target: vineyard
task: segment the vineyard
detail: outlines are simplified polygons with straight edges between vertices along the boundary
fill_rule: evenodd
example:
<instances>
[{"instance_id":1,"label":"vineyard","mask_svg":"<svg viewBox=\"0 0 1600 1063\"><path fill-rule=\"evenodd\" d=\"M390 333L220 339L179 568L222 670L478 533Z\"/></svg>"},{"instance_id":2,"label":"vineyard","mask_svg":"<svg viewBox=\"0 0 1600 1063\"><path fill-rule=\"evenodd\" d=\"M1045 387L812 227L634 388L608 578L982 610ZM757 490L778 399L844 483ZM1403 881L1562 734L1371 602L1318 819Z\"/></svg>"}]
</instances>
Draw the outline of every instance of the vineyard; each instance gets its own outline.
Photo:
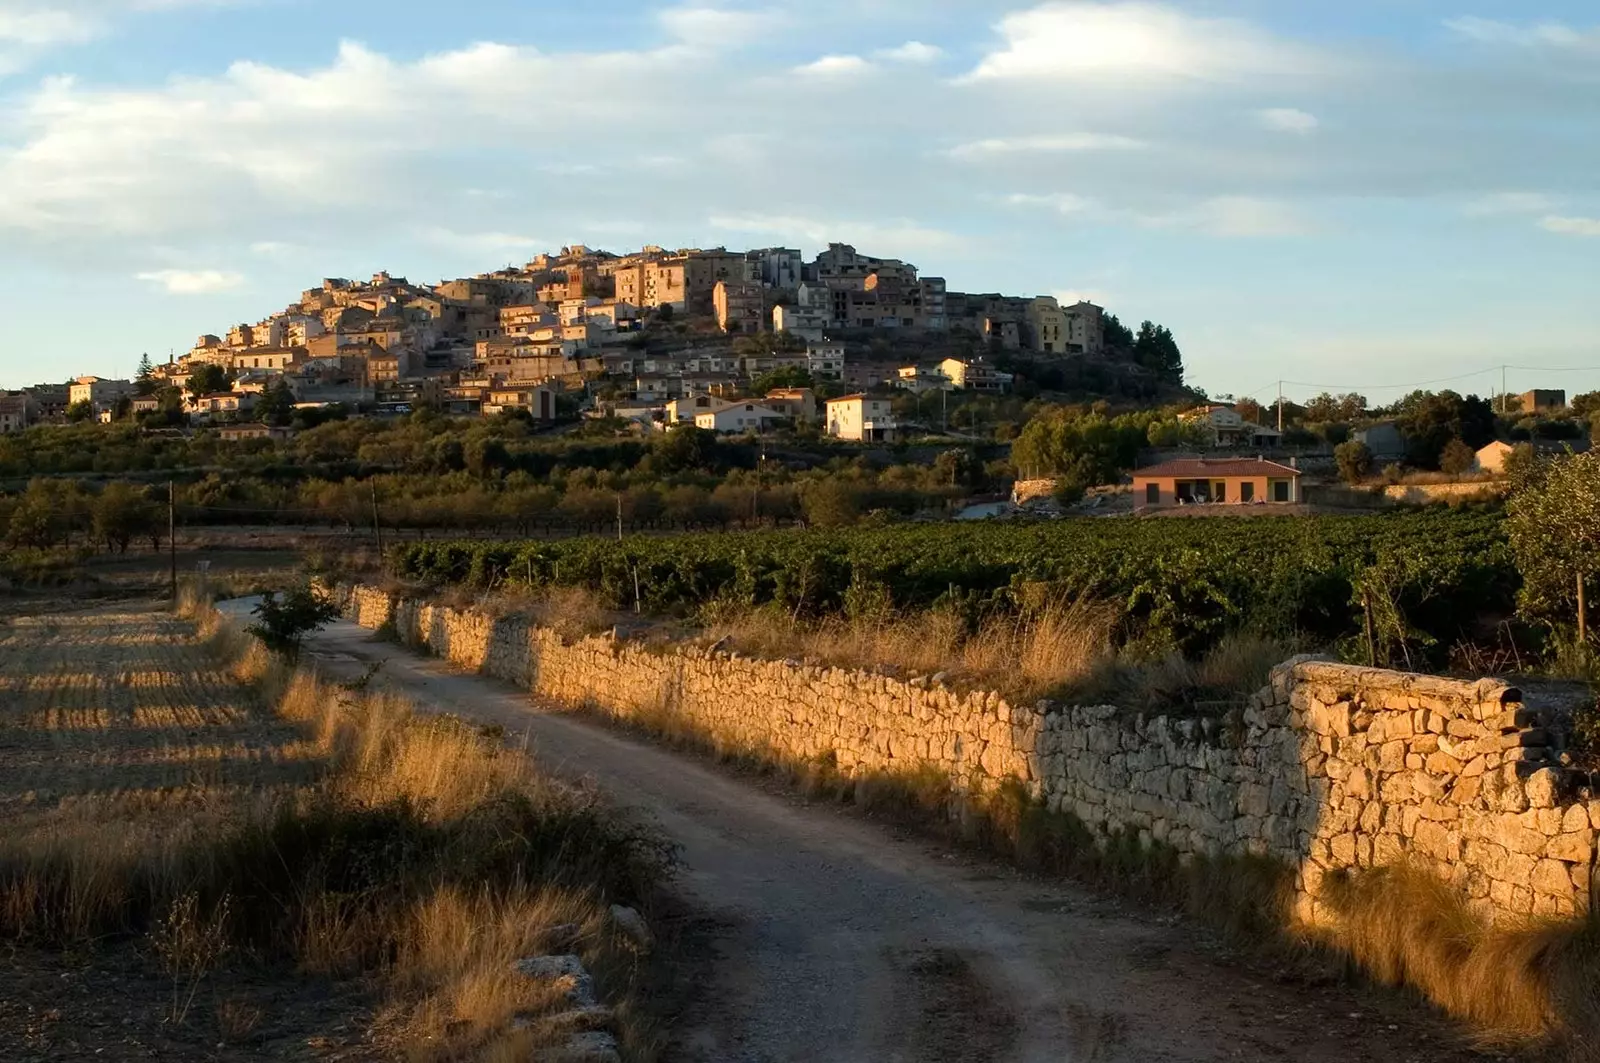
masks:
<instances>
[{"instance_id":1,"label":"vineyard","mask_svg":"<svg viewBox=\"0 0 1600 1063\"><path fill-rule=\"evenodd\" d=\"M1440 652L1513 611L1519 580L1498 513L1438 510L1343 517L1134 521L1110 520L1011 525L914 525L838 531L787 531L516 543L420 543L400 548L391 556L394 573L405 580L476 587L578 585L600 592L618 607L685 616L718 599L755 607L773 603L800 616L888 608L904 610L952 606L976 616L988 610L1020 608L1045 596L1090 597L1118 604L1123 637L1200 652L1232 629L1295 634L1323 643L1364 638L1369 617L1375 642L1414 653Z\"/></svg>"}]
</instances>

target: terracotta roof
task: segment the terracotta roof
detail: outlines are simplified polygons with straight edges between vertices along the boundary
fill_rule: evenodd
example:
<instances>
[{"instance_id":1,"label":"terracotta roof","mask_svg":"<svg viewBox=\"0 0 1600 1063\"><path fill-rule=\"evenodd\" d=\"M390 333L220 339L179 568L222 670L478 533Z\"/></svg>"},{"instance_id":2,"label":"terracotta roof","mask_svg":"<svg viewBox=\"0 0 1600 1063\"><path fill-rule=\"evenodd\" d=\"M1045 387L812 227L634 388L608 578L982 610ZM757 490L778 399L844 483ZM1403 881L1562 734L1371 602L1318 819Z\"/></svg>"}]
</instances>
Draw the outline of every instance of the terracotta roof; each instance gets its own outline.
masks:
<instances>
[{"instance_id":1,"label":"terracotta roof","mask_svg":"<svg viewBox=\"0 0 1600 1063\"><path fill-rule=\"evenodd\" d=\"M1262 475L1299 477L1302 473L1298 469L1260 458L1249 459L1229 458L1185 458L1172 460L1153 466L1136 470L1131 474L1136 478L1202 478L1214 476L1258 476Z\"/></svg>"}]
</instances>

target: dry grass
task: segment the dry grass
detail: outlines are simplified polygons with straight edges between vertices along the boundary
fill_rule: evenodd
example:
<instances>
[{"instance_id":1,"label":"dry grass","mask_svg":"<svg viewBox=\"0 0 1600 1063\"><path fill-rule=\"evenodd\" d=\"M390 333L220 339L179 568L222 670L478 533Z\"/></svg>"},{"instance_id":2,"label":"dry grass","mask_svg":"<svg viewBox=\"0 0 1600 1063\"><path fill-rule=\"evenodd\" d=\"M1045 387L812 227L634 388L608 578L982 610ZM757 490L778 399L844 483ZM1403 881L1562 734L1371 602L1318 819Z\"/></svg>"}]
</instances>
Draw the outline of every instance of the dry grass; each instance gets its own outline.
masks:
<instances>
[{"instance_id":1,"label":"dry grass","mask_svg":"<svg viewBox=\"0 0 1600 1063\"><path fill-rule=\"evenodd\" d=\"M665 867L662 843L620 820L594 795L537 776L524 755L461 720L416 716L408 704L384 694L341 690L290 670L191 601L200 628L157 613L108 612L5 625L0 641L0 938L71 946L117 937L145 938L164 959L172 981L172 1022L188 1022L198 988L218 963L287 960L305 971L372 979L384 1002L373 1037L411 1059L433 1061L522 1055L562 1037L536 1021L562 1005L550 989L514 973L510 961L546 948L551 927L579 924L578 950L614 994L627 999L639 974L631 952L603 926L606 904L637 902ZM259 1019L244 1004L215 1020L225 1039L244 1038ZM509 1028L518 1017L536 1020L526 1031Z\"/></svg>"},{"instance_id":2,"label":"dry grass","mask_svg":"<svg viewBox=\"0 0 1600 1063\"><path fill-rule=\"evenodd\" d=\"M598 593L585 587L554 585L535 590L512 584L489 592L477 593L463 587L453 587L433 596L438 605L474 610L495 618L517 617L525 618L535 625L555 631L571 640L608 630L616 624L619 614L610 608Z\"/></svg>"},{"instance_id":3,"label":"dry grass","mask_svg":"<svg viewBox=\"0 0 1600 1063\"><path fill-rule=\"evenodd\" d=\"M1456 891L1430 873L1401 865L1340 877L1329 882L1329 899L1340 919L1331 941L1381 983L1414 986L1438 1006L1472 1023L1490 1042L1523 1043L1532 1038L1548 1042L1549 1058L1600 1059L1600 920L1530 920L1515 924L1490 926L1470 910Z\"/></svg>"},{"instance_id":4,"label":"dry grass","mask_svg":"<svg viewBox=\"0 0 1600 1063\"><path fill-rule=\"evenodd\" d=\"M775 608L721 612L706 629L707 640L724 641L743 652L775 658L803 657L839 667L862 668L889 666L920 674L945 673L949 679L992 687L1025 701L1084 681L1110 660L1115 614L1108 606L1083 600L1048 604L1016 616L996 615L973 626L953 611L933 610L899 618L876 616L806 622Z\"/></svg>"}]
</instances>

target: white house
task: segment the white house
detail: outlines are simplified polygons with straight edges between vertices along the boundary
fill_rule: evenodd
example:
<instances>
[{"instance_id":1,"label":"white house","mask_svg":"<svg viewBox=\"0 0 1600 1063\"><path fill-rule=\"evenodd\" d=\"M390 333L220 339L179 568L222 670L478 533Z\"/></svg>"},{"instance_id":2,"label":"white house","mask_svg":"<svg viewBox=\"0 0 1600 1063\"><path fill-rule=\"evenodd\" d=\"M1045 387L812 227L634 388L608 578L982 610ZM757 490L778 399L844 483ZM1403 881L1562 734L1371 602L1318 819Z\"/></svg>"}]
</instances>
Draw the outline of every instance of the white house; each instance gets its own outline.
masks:
<instances>
[{"instance_id":1,"label":"white house","mask_svg":"<svg viewBox=\"0 0 1600 1063\"><path fill-rule=\"evenodd\" d=\"M1217 448L1274 446L1281 442L1283 436L1274 429L1246 421L1232 406L1210 405L1181 415L1179 420L1197 425L1205 432L1212 446Z\"/></svg>"},{"instance_id":2,"label":"white house","mask_svg":"<svg viewBox=\"0 0 1600 1063\"><path fill-rule=\"evenodd\" d=\"M1004 390L1013 380L1013 374L1001 372L986 363L949 358L940 363L939 371L949 382L954 389L999 392Z\"/></svg>"},{"instance_id":3,"label":"white house","mask_svg":"<svg viewBox=\"0 0 1600 1063\"><path fill-rule=\"evenodd\" d=\"M694 420L696 427L724 434L768 431L787 422L788 418L783 414L753 402L731 402L703 412L696 413Z\"/></svg>"},{"instance_id":4,"label":"white house","mask_svg":"<svg viewBox=\"0 0 1600 1063\"><path fill-rule=\"evenodd\" d=\"M827 430L829 435L845 440L871 442L893 442L899 427L893 413L890 399L856 394L827 401Z\"/></svg>"},{"instance_id":5,"label":"white house","mask_svg":"<svg viewBox=\"0 0 1600 1063\"><path fill-rule=\"evenodd\" d=\"M725 401L701 392L697 392L665 403L665 423L668 428L683 423L695 423L699 414L713 411L724 405Z\"/></svg>"}]
</instances>

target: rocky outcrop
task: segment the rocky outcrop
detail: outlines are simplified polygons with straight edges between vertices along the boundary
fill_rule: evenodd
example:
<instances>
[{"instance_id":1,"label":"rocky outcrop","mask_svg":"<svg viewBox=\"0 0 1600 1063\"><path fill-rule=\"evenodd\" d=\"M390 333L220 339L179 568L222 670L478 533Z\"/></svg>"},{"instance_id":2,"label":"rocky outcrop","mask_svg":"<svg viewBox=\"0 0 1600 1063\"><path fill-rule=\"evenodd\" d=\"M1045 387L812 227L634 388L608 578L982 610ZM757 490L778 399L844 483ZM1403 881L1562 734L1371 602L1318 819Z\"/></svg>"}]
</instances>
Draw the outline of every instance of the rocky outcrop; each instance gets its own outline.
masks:
<instances>
[{"instance_id":1,"label":"rocky outcrop","mask_svg":"<svg viewBox=\"0 0 1600 1063\"><path fill-rule=\"evenodd\" d=\"M1246 707L1219 721L1140 716L1109 706L1014 705L992 692L955 690L941 681L746 657L685 646L665 651L604 636L571 641L522 620L439 606L356 586L339 592L346 615L369 628L391 625L400 638L461 666L520 684L544 700L697 735L726 749L791 763L827 757L845 774L936 771L977 792L1015 783L1054 811L1070 813L1102 836L1125 832L1186 854L1271 856L1294 868L1299 916L1319 922L1323 879L1332 871L1409 861L1432 869L1490 917L1572 913L1587 907L1600 809L1588 796L1588 780L1560 766L1567 714L1561 705L1538 705L1505 683L1456 681L1300 658L1283 663Z\"/></svg>"}]
</instances>

